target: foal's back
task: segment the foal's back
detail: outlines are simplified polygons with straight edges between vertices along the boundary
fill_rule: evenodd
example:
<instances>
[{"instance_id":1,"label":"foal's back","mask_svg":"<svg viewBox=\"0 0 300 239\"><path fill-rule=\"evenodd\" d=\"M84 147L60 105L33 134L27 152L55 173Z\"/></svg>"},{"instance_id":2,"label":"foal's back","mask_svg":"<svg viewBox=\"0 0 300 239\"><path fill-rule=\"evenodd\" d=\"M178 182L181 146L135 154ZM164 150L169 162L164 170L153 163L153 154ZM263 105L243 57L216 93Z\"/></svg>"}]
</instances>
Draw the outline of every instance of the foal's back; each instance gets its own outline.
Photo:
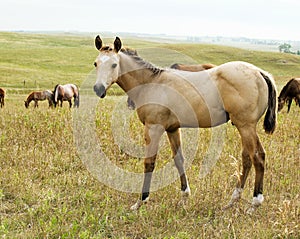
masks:
<instances>
[{"instance_id":1,"label":"foal's back","mask_svg":"<svg viewBox=\"0 0 300 239\"><path fill-rule=\"evenodd\" d=\"M252 64L236 61L238 62L229 62L202 72L184 72L176 71L176 74L180 74L194 85L201 94L204 99L204 101L210 108L214 109L219 108L220 110L223 108L225 112L229 113L232 120L233 118L237 121L247 119L255 121L260 118L267 108L268 100L268 87L261 73L268 74ZM191 93L185 89L186 95ZM221 107L218 103L222 104Z\"/></svg>"},{"instance_id":2,"label":"foal's back","mask_svg":"<svg viewBox=\"0 0 300 239\"><path fill-rule=\"evenodd\" d=\"M150 121L165 125L161 122L157 122L158 119L168 119L168 124L172 124L174 127L179 125L182 127L201 127L205 128L219 125L227 122L230 118L236 126L241 126L245 124L255 124L265 111L268 105L268 86L261 73L267 73L256 67L248 63L242 62L229 62L205 71L197 72L191 72L174 70L164 71L155 83L159 83L157 88L146 89L141 95L142 101L136 100L137 104L143 106L137 111L142 122ZM156 103L156 106L148 105L146 101Z\"/></svg>"}]
</instances>

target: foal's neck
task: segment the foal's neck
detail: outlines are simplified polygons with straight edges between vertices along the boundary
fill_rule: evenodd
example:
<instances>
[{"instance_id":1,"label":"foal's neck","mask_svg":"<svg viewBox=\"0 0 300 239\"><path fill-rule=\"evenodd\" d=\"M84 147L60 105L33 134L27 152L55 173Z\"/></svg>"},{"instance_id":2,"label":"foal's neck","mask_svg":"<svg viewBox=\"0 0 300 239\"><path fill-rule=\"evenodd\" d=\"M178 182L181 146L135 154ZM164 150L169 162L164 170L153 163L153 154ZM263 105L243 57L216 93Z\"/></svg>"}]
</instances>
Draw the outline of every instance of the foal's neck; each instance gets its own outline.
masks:
<instances>
[{"instance_id":1,"label":"foal's neck","mask_svg":"<svg viewBox=\"0 0 300 239\"><path fill-rule=\"evenodd\" d=\"M127 92L133 89L138 86L154 82L157 78L157 77L153 75L153 72L145 67L140 65L134 61L131 57L127 55L122 53L120 57L121 70L121 74L118 79L117 84L126 92Z\"/></svg>"}]
</instances>

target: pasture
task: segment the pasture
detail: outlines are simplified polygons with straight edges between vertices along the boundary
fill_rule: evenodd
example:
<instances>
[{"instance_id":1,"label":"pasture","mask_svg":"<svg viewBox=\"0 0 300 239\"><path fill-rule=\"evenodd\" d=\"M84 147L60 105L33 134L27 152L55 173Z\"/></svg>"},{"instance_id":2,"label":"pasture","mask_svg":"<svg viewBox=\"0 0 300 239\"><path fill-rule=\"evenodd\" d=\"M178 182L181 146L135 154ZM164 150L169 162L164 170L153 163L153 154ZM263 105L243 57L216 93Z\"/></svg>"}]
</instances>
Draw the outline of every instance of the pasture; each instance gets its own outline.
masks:
<instances>
[{"instance_id":1,"label":"pasture","mask_svg":"<svg viewBox=\"0 0 300 239\"><path fill-rule=\"evenodd\" d=\"M289 115L286 106L278 116L278 125L273 135L265 135L261 121L258 127L258 133L266 152L266 166L264 182L264 192L265 200L261 207L252 215L245 213L252 198L254 180L253 167L248 178L241 201L229 210L221 210L229 201L241 169L241 148L239 135L235 127L227 122L225 142L220 158L210 172L203 178L199 177L203 158L209 147L212 132L208 129L200 129L196 132L198 139L194 147L196 151L193 161L187 172L191 189L191 197L183 207L180 203L180 179L151 194L149 203L143 205L139 211L131 211L130 207L135 203L140 194L120 191L102 184L86 167L75 144L74 121L84 104L77 109L69 109L66 101L62 108L49 109L46 101L39 103L39 108L24 108L25 97L33 90L53 89L56 84L76 83L81 89L81 96L84 101L85 90L89 92L82 84L93 79L93 63L97 53L94 44L94 36L50 35L7 33L1 32L0 37L0 86L6 90L5 108L0 109L0 238L203 238L300 238L300 133L300 110L293 101ZM211 63L217 65L228 61L239 60L247 61L271 73L274 77L279 91L287 81L300 75L300 57L288 54L258 51L250 51L215 45L185 44L162 44L133 39L122 38L124 45L137 49L139 54L146 60L163 67L176 63ZM118 86L113 86L108 92L108 96L96 104L95 123L102 151L115 166L130 172L143 173L143 161L141 157L134 157L125 153L126 142L132 141L137 145L143 145L143 127L135 113L127 110L126 100ZM116 143L114 115L117 106L121 107L130 117L128 121L130 132L130 140L122 141L124 145ZM156 171L162 168L171 160L171 154L166 137L163 138L157 161ZM188 144L190 138L186 138L182 144ZM104 42L112 42L110 38Z\"/></svg>"}]
</instances>

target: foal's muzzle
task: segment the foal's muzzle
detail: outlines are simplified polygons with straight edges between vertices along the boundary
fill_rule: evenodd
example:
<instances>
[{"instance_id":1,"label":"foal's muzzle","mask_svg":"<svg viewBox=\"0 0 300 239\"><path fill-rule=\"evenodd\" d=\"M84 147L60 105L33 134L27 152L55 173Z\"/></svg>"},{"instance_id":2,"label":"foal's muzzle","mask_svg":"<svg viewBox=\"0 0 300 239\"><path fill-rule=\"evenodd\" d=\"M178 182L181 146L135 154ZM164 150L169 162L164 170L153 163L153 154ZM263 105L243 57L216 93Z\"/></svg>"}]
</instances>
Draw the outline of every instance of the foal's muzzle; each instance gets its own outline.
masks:
<instances>
[{"instance_id":1,"label":"foal's muzzle","mask_svg":"<svg viewBox=\"0 0 300 239\"><path fill-rule=\"evenodd\" d=\"M97 86L99 85L94 85L94 90L97 96L101 97L99 98L104 98L106 95L106 90L104 86L103 85Z\"/></svg>"}]
</instances>

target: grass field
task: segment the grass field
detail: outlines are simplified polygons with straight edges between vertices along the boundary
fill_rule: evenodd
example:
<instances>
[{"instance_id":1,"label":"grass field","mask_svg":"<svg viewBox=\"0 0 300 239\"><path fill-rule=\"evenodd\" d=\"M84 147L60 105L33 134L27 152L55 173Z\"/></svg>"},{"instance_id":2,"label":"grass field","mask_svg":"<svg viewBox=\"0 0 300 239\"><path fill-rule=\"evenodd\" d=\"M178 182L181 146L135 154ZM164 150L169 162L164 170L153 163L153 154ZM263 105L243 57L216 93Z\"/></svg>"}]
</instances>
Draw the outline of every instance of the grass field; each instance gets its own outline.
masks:
<instances>
[{"instance_id":1,"label":"grass field","mask_svg":"<svg viewBox=\"0 0 300 239\"><path fill-rule=\"evenodd\" d=\"M74 141L74 120L79 114L73 109L69 110L65 102L63 108L49 109L46 101L40 103L39 109L25 108L23 101L32 90L53 89L55 84L71 82L80 85L88 79L92 78L93 62L97 54L94 45L94 36L89 37L66 35L47 35L8 33L1 32L0 37L0 87L6 88L7 94L5 107L0 110L0 238L177 238L300 238L300 133L300 109L293 103L289 115L285 107L279 115L277 129L272 136L266 135L260 122L258 132L266 151L266 167L264 185L265 202L253 215L248 215L246 211L251 201L254 182L253 169L248 178L242 200L232 208L224 211L222 209L229 201L239 173L241 157L240 138L235 128L229 122L226 126L225 145L220 157L212 171L204 178L199 177L203 157L209 146L212 130L204 129L196 130L197 140L195 157L187 172L190 183L192 194L185 206L180 205L180 184L179 180L151 194L150 202L142 206L139 211L131 211L129 206L134 205L140 194L116 190L97 180L93 172L87 168L79 153ZM135 49L147 60L164 67L176 62L195 63L208 62L218 64L233 60L241 60L250 62L272 73L280 90L287 81L293 77L300 76L300 57L288 54L250 51L216 45L180 44L162 44L132 39L123 39L124 44ZM95 123L100 144L103 152L113 164L124 170L139 173L143 173L143 159L128 155L124 151L125 145L116 144L114 134L116 126L113 121L116 107L121 105L130 116L129 121L130 134L127 143L143 144L143 128L135 113L128 113L122 91L116 86L109 91L108 96L96 104ZM171 159L171 152L164 137L159 153L156 170L162 169ZM182 144L187 145L190 140L187 136ZM103 161L100 156L97 162L100 166Z\"/></svg>"}]
</instances>

